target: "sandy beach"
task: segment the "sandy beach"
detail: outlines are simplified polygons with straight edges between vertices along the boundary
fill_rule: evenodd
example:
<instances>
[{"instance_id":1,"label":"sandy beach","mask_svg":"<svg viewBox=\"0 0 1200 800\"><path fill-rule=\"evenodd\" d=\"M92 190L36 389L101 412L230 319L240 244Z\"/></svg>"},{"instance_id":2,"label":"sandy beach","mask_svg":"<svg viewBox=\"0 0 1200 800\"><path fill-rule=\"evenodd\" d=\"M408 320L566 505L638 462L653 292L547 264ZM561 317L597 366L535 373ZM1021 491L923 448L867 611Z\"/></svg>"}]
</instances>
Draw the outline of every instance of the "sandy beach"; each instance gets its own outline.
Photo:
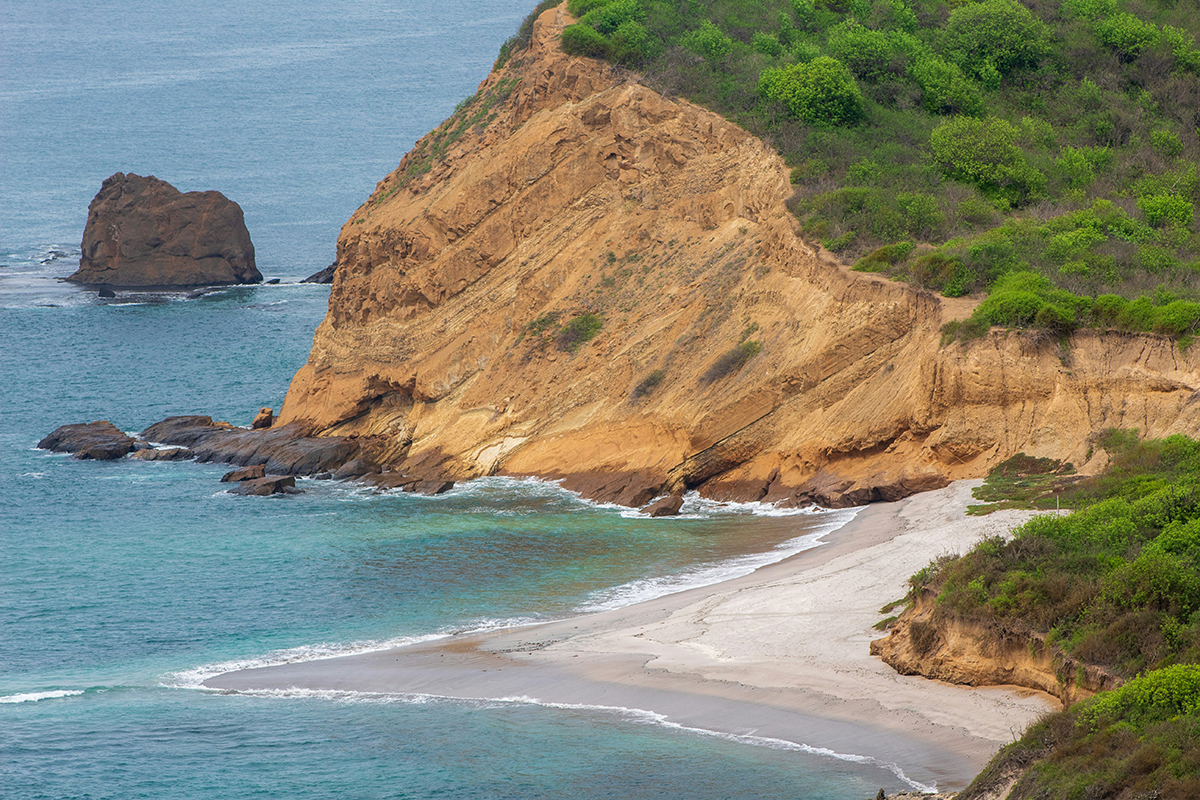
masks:
<instances>
[{"instance_id":1,"label":"sandy beach","mask_svg":"<svg viewBox=\"0 0 1200 800\"><path fill-rule=\"evenodd\" d=\"M964 515L974 481L961 481L941 490L861 509L850 523L824 537L823 544L743 577L619 609L556 622L453 637L397 649L227 673L205 681L208 688L238 691L295 689L414 694L608 708L662 722L780 747L794 747L869 759L923 787L962 788L1003 744L1010 742L1035 718L1058 705L1051 696L1014 687L970 688L899 675L868 652L869 641L883 635L871 627L881 619L880 607L905 595L907 577L940 554L962 552L984 536L1002 533L1031 516L1028 512L1005 511L979 518Z\"/></svg>"}]
</instances>

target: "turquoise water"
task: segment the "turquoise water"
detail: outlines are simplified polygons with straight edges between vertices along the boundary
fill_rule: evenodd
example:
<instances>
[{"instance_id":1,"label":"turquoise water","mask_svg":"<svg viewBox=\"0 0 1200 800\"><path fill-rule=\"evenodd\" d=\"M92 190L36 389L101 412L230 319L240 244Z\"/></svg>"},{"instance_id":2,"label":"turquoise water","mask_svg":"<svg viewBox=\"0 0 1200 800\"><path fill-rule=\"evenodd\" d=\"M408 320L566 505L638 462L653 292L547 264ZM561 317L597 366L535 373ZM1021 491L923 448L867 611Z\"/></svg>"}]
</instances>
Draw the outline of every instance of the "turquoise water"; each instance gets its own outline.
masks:
<instances>
[{"instance_id":1,"label":"turquoise water","mask_svg":"<svg viewBox=\"0 0 1200 800\"><path fill-rule=\"evenodd\" d=\"M81 462L33 449L38 439L62 423L107 419L130 431L176 413L203 413L245 425L260 405L278 406L327 306L328 288L293 283L331 260L337 228L414 141L470 93L532 2L513 0L467 2L77 3L16 0L0 9L0 63L21 65L0 82L0 736L0 795L6 798L511 797L860 798L902 784L886 769L682 731L649 716L495 701L461 702L412 697L256 697L199 691L200 679L220 669L359 651L470 629L567 616L737 574L799 548L831 515L771 516L692 503L688 519L651 521L589 504L546 483L493 479L466 484L439 499L375 493L351 486L301 480L305 495L238 499L220 492L221 465ZM197 300L170 294L124 294L110 302L53 280L72 271L88 202L105 176L117 170L154 173L186 189L218 188L243 205L263 272L283 285L220 290Z\"/></svg>"}]
</instances>

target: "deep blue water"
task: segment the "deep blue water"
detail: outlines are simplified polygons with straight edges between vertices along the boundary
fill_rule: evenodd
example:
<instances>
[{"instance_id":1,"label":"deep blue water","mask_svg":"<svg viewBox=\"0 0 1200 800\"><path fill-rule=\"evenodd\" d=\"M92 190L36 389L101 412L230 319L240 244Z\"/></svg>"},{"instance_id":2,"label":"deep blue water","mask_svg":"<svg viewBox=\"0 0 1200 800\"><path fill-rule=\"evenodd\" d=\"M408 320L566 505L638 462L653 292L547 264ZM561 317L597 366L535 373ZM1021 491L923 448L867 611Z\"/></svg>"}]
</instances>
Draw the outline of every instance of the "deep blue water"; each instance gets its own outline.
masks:
<instances>
[{"instance_id":1,"label":"deep blue water","mask_svg":"<svg viewBox=\"0 0 1200 800\"><path fill-rule=\"evenodd\" d=\"M278 406L326 308L328 289L294 282L331 261L338 227L412 143L470 94L533 0L83 3L12 0L0 7L0 394L0 796L5 798L514 797L861 798L900 784L882 769L671 729L646 717L498 702L457 702L398 697L250 697L195 689L202 677L226 666L315 657L514 621L559 617L717 578L779 556L828 516L764 516L694 505L690 519L650 521L591 505L545 483L495 480L470 483L439 499L374 493L350 486L302 481L305 495L279 498L235 498L220 492L221 465L80 462L33 449L38 439L62 423L105 419L133 431L173 413L203 413L245 425L260 405ZM284 278L283 285L227 289L191 301L180 295L123 295L111 302L53 280L74 270L88 203L104 177L117 170L153 173L187 190L217 188L243 205L263 273Z\"/></svg>"}]
</instances>

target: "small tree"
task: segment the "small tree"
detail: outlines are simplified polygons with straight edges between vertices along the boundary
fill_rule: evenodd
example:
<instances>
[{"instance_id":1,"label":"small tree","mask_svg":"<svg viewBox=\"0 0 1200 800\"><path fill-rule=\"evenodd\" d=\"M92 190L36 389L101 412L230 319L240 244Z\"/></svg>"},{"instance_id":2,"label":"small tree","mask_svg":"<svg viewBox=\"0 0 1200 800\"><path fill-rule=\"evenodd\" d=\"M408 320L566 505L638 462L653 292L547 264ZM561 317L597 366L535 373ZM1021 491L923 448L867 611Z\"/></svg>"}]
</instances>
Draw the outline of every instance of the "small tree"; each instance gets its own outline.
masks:
<instances>
[{"instance_id":1,"label":"small tree","mask_svg":"<svg viewBox=\"0 0 1200 800\"><path fill-rule=\"evenodd\" d=\"M891 43L886 34L865 27L854 20L850 19L830 30L828 44L830 53L844 64L858 77L867 81L877 81L887 73L893 54Z\"/></svg>"},{"instance_id":2,"label":"small tree","mask_svg":"<svg viewBox=\"0 0 1200 800\"><path fill-rule=\"evenodd\" d=\"M1017 0L983 0L959 6L952 12L947 22L942 39L942 51L948 58L961 66L964 71L977 77L987 83L993 83L1017 69L1036 66L1048 52L1049 38L1045 25Z\"/></svg>"},{"instance_id":3,"label":"small tree","mask_svg":"<svg viewBox=\"0 0 1200 800\"><path fill-rule=\"evenodd\" d=\"M1014 204L1022 202L1044 190L1046 183L1044 175L1028 165L1021 150L1016 144L1018 130L1007 121L995 118L980 120L967 117L956 117L941 124L932 132L931 143L934 158L939 167L950 176L962 181L977 184L984 193L999 194Z\"/></svg>"},{"instance_id":4,"label":"small tree","mask_svg":"<svg viewBox=\"0 0 1200 800\"><path fill-rule=\"evenodd\" d=\"M842 63L833 58L823 56L806 63L800 63L777 69L764 70L760 77L758 91L766 99L783 104L791 115L811 124L826 126L851 125L858 123L864 115L863 98L853 77Z\"/></svg>"},{"instance_id":5,"label":"small tree","mask_svg":"<svg viewBox=\"0 0 1200 800\"><path fill-rule=\"evenodd\" d=\"M710 20L704 20L700 28L687 33L681 40L682 45L689 50L704 57L709 63L715 64L729 56L733 48L732 40L727 36Z\"/></svg>"}]
</instances>

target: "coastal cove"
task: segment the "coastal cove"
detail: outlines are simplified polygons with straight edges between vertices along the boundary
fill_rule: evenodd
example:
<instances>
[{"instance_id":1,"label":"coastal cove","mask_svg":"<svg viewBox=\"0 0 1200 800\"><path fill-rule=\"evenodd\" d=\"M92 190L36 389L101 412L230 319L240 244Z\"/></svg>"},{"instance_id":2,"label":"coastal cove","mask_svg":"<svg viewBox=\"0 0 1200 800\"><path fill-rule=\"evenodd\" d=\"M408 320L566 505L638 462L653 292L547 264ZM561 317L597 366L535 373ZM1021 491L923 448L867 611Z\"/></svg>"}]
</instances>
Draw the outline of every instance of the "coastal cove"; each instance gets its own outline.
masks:
<instances>
[{"instance_id":1,"label":"coastal cove","mask_svg":"<svg viewBox=\"0 0 1200 800\"><path fill-rule=\"evenodd\" d=\"M1031 515L1026 512L1004 512L981 518L964 516L973 482L963 482L896 503L867 507L821 538L820 544L746 576L591 615L484 633L471 633L359 655L242 670L206 679L203 686L264 696L389 697L441 697L567 708L588 708L655 720L683 730L705 731L740 741L884 767L917 790L964 786L1012 735L1060 703L1044 693L1010 687L974 689L899 675L866 652L880 608L900 594L906 577L936 556L967 548L983 537L1001 534Z\"/></svg>"},{"instance_id":2,"label":"coastal cove","mask_svg":"<svg viewBox=\"0 0 1200 800\"><path fill-rule=\"evenodd\" d=\"M1176 504L1200 514L1195 481L1200 424L1200 359L1187 318L1172 332L1150 319L1194 304L1159 286L1141 327L1098 317L1060 327L988 321L986 292L946 291L905 271L938 246L913 235L891 270L852 262L848 238L819 237L803 204L828 164L796 149L834 141L819 124L771 126L670 86L687 71L719 74L722 56L695 48L728 43L736 68L792 60L803 73L841 11L780 0L779 34L703 26L646 46L666 61L622 61L630 32L695 17L701 6L632 0L493 0L91 5L76 0L17 0L0 31L0 56L22 67L1 85L0 360L0 796L19 798L347 798L865 800L879 793L960 791L996 800L1032 759L1059 755L1023 742L1076 713L1067 704L1130 679L1062 650L1117 634L1022 624L1041 596L1020 587L1040 566L1014 560L1004 581L955 580L967 567L1026 552L1029 531L1092 531L1065 510L1111 470L1179 467L1157 516L1110 497L1141 546L1174 524ZM72 284L90 197L115 172L159 177L186 191L217 190L238 204L247 285ZM1200 584L1192 605L1147 610L1145 630L1182 652L1185 629L1200 651ZM1051 575L1065 596L1127 580L1104 566L1150 564L1120 540L1085 580ZM52 451L60 426L103 421L77 456ZM1194 217L1141 233L1200 248ZM1196 553L1160 559L1191 581L1200 558L1200 521L1189 539ZM933 169L942 209L967 190ZM967 511L986 474L997 507ZM773 112L742 75L745 103ZM865 198L893 189L846 184ZM877 125L887 99L867 97ZM588 29L602 50L577 50ZM301 281L321 269L331 286Z\"/></svg>"}]
</instances>

